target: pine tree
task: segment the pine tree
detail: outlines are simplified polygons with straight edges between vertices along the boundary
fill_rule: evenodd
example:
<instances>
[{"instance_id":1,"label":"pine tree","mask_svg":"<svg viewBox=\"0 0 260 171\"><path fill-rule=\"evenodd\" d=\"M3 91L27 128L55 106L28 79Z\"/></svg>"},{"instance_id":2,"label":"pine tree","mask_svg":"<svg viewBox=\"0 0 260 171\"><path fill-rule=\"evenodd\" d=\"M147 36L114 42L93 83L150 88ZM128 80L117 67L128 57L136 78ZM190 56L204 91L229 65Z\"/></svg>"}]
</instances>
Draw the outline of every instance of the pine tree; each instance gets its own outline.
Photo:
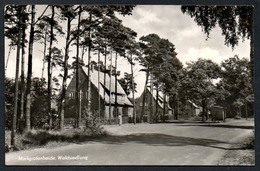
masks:
<instances>
[{"instance_id":1,"label":"pine tree","mask_svg":"<svg viewBox=\"0 0 260 171\"><path fill-rule=\"evenodd\" d=\"M35 5L32 5L31 8L32 8L31 15L30 36L29 40L28 59L28 66L27 77L26 94L26 131L29 131L31 128L31 119L30 121L31 114L31 110L30 112L31 106L31 87L32 69L32 65L33 51L34 35L35 17Z\"/></svg>"},{"instance_id":2,"label":"pine tree","mask_svg":"<svg viewBox=\"0 0 260 171\"><path fill-rule=\"evenodd\" d=\"M15 142L16 126L17 121L18 103L18 85L19 71L20 53L21 44L22 30L21 28L22 16L24 12L25 7L23 6L18 6L17 8L18 24L17 22L18 31L17 46L16 63L15 85L14 109L13 117L12 122L11 139L11 146L15 146Z\"/></svg>"},{"instance_id":3,"label":"pine tree","mask_svg":"<svg viewBox=\"0 0 260 171\"><path fill-rule=\"evenodd\" d=\"M63 72L64 70L62 81L62 88L60 98L60 109L59 113L60 119L60 130L63 130L64 128L64 111L67 85L66 80L67 82L68 74L68 67L69 51L70 45L73 39L71 39L71 23L74 18L75 18L76 14L72 5L62 5L64 6L59 6L59 7L61 11L62 15L67 22L67 27L66 40L65 53L63 65Z\"/></svg>"}]
</instances>

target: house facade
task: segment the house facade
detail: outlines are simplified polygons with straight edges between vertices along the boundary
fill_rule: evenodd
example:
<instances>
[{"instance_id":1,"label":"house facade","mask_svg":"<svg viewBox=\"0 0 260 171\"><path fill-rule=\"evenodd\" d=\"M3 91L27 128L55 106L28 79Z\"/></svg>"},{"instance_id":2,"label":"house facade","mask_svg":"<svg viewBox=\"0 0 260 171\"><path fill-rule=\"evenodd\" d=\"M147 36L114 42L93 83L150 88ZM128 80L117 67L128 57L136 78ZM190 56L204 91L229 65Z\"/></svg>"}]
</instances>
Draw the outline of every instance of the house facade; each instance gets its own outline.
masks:
<instances>
[{"instance_id":1,"label":"house facade","mask_svg":"<svg viewBox=\"0 0 260 171\"><path fill-rule=\"evenodd\" d=\"M143 105L144 105L144 111L143 121L145 122L149 122L151 118L151 116L156 116L159 118L157 119L162 119L163 114L164 115L168 117L172 115L173 115L173 111L171 107L169 105L169 99L166 95L164 100L164 96L160 91L158 94L158 101L157 98L157 94L156 90L151 91L151 90L148 86L145 91L144 90L140 97L135 100L136 106L136 115L138 119L140 119L142 111ZM143 98L145 92L145 104L144 104L143 103ZM156 105L157 107L157 115L156 112Z\"/></svg>"},{"instance_id":2,"label":"house facade","mask_svg":"<svg viewBox=\"0 0 260 171\"><path fill-rule=\"evenodd\" d=\"M118 81L115 78L115 76L111 76L107 73L101 72L98 75L98 71L94 69L91 69L91 74L90 78L91 82L91 96L90 94L91 99L90 110L92 112L87 112L87 107L88 103L87 99L88 83L88 67L81 67L79 73L79 85L80 93L81 113L82 117L86 117L88 113L100 115L102 118L107 119L111 118L112 120L117 118L115 109L117 108L118 114L124 117L131 117L133 112L133 105L128 98L125 92ZM66 94L67 100L68 98L65 108L65 118L71 118L75 117L76 105L75 93L76 89L76 77L75 73L72 79L68 86ZM96 113L99 111L99 107L98 102L100 98L100 114ZM111 115L109 117L109 107L111 111Z\"/></svg>"},{"instance_id":3,"label":"house facade","mask_svg":"<svg viewBox=\"0 0 260 171\"><path fill-rule=\"evenodd\" d=\"M190 100L187 100L187 102L185 108L184 114L184 118L192 118L190 117L198 116L200 114L201 110L201 108L195 104L195 103Z\"/></svg>"}]
</instances>

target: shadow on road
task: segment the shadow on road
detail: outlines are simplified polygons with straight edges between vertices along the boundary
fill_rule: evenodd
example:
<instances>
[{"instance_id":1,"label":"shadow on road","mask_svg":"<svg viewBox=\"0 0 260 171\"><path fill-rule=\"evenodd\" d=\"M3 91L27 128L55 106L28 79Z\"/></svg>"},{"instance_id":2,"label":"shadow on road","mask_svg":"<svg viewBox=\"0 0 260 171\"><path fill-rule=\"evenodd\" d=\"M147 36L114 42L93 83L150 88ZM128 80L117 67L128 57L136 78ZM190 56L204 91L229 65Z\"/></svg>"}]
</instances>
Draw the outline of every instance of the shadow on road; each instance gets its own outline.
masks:
<instances>
[{"instance_id":1,"label":"shadow on road","mask_svg":"<svg viewBox=\"0 0 260 171\"><path fill-rule=\"evenodd\" d=\"M131 134L133 135L115 136L111 136L104 138L99 139L94 141L101 143L112 144L122 145L126 143L130 143L143 144L155 146L190 146L188 145L202 146L220 149L227 150L234 150L243 149L241 148L235 148L229 147L231 148L223 147L224 146L230 146L231 143L227 142L209 139L196 138L186 137L175 136L163 134Z\"/></svg>"}]
</instances>

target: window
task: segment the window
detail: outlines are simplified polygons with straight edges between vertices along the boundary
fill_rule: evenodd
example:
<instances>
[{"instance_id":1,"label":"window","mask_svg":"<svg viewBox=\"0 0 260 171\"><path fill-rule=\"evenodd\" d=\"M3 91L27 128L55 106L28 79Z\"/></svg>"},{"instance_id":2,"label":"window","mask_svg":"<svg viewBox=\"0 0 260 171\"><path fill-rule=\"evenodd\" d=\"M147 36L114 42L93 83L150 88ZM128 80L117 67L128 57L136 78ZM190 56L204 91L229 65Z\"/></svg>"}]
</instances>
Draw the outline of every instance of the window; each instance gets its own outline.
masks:
<instances>
[{"instance_id":1,"label":"window","mask_svg":"<svg viewBox=\"0 0 260 171\"><path fill-rule=\"evenodd\" d=\"M122 110L123 117L124 116L128 116L128 108L127 107L123 107Z\"/></svg>"}]
</instances>

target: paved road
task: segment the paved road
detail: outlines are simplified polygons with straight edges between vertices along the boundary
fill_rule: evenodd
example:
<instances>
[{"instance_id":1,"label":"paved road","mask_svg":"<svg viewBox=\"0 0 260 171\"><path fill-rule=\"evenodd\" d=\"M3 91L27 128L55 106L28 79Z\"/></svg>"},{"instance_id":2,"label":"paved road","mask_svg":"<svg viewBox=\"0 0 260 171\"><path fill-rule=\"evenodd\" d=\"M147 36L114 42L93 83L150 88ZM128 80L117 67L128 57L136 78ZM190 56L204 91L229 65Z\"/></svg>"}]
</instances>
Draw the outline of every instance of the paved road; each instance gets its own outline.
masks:
<instances>
[{"instance_id":1,"label":"paved road","mask_svg":"<svg viewBox=\"0 0 260 171\"><path fill-rule=\"evenodd\" d=\"M253 121L235 121L230 123L220 124L182 123L154 124L142 124L132 125L128 124L120 126L105 126L105 129L113 135L101 139L80 144L73 144L52 149L45 149L45 148L9 153L6 154L6 164L9 165L215 165L219 160L227 151L234 150L231 146L234 143L240 142L243 138L252 132Z\"/></svg>"}]
</instances>

